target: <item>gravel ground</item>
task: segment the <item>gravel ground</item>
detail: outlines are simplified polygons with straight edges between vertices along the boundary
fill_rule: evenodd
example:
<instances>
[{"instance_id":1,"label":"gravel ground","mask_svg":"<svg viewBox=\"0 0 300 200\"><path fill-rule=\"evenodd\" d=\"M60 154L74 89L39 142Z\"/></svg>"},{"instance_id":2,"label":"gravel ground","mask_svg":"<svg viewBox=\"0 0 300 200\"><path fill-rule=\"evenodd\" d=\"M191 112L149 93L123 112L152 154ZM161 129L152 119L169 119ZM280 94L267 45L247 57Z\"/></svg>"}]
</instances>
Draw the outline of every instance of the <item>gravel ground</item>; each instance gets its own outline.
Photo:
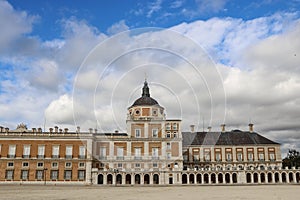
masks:
<instances>
[{"instance_id":1,"label":"gravel ground","mask_svg":"<svg viewBox=\"0 0 300 200\"><path fill-rule=\"evenodd\" d=\"M15 200L20 199L25 200L29 199L34 200L54 200L52 199L61 200L93 199L102 200L114 200L118 199L127 200L151 200L160 199L169 200L167 199L177 200L181 199L188 200L195 199L199 200L203 199L207 200L214 199L212 200L221 199L241 199L245 200L249 199L282 200L286 200L299 199L300 189L300 185L267 185L245 186L193 186L145 187L118 187L84 186L60 186L12 185L0 185L0 200Z\"/></svg>"}]
</instances>

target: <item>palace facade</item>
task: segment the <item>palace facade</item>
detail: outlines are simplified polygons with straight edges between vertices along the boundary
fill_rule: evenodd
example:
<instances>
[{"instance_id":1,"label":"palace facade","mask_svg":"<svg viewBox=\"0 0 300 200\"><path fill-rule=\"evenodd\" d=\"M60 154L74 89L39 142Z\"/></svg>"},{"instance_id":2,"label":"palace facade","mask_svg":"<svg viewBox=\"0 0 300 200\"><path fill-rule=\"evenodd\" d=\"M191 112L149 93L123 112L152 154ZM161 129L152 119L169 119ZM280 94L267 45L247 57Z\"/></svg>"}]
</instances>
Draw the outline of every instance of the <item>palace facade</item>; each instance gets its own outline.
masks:
<instances>
[{"instance_id":1,"label":"palace facade","mask_svg":"<svg viewBox=\"0 0 300 200\"><path fill-rule=\"evenodd\" d=\"M156 100L151 97L147 81L145 81L142 90L142 96L135 101L128 109L126 124L127 124L127 131L123 133L116 131L112 133L98 133L97 130L90 129L86 132L82 132L78 126L75 132L71 132L67 129L51 128L47 131L34 128L30 130L23 124L18 125L16 130L0 127L0 183L33 184L31 183L50 184L139 185L222 184L261 184L292 183L296 184L300 182L300 169L282 169L282 163L280 145L264 137L253 130L253 124L249 124L249 131L238 130L226 131L223 124L219 132L212 132L210 128L206 131L195 133L193 125L189 132L181 132L181 119L166 119L165 110Z\"/></svg>"}]
</instances>

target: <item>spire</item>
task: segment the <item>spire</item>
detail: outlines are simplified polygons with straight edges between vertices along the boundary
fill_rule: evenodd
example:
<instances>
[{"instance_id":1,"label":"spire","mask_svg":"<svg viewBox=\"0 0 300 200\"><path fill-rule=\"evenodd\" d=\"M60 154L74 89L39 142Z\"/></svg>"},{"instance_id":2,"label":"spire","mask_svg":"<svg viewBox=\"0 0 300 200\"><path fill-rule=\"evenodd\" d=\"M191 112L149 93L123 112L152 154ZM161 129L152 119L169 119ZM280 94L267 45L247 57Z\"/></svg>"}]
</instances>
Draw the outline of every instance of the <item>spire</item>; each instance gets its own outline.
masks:
<instances>
[{"instance_id":1,"label":"spire","mask_svg":"<svg viewBox=\"0 0 300 200\"><path fill-rule=\"evenodd\" d=\"M142 92L142 97L150 97L150 94L148 84L146 79L145 77L144 87L143 85Z\"/></svg>"}]
</instances>

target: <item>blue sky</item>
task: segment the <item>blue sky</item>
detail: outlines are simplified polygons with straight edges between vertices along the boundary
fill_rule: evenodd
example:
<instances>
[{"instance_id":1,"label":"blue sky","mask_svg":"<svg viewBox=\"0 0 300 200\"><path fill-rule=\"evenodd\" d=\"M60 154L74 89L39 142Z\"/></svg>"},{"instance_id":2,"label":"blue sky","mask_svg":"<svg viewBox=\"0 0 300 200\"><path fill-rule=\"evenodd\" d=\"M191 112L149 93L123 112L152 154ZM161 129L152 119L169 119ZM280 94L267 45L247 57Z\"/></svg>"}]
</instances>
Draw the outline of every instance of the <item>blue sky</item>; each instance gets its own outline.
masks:
<instances>
[{"instance_id":1,"label":"blue sky","mask_svg":"<svg viewBox=\"0 0 300 200\"><path fill-rule=\"evenodd\" d=\"M125 19L126 24L131 28L135 28L149 26L161 27L166 28L185 22L191 22L197 20L206 20L213 17L226 17L241 18L246 20L271 15L277 12L294 12L299 10L299 0L293 0L289 1L281 0L270 0L238 1L220 0L211 1L205 0L191 0L165 1L161 0L149 1L121 0L99 1L87 0L89 1L75 0L44 0L46 1L32 0L21 1L15 0L10 1L16 10L26 10L29 15L37 15L39 18L36 23L31 34L40 36L42 39L47 40L60 37L63 28L59 26L61 20L73 17L86 20L90 24L96 27L100 32L106 32L111 25Z\"/></svg>"},{"instance_id":2,"label":"blue sky","mask_svg":"<svg viewBox=\"0 0 300 200\"><path fill-rule=\"evenodd\" d=\"M139 95L145 72L148 76L151 94L160 104L166 108L168 117L183 119L183 130L188 130L190 124L195 124L198 130L202 130L203 118L206 126L213 126L213 131L218 131L221 123L227 123L227 129L246 129L249 122L255 123L255 130L272 139L283 144L282 149L300 148L300 93L300 0L289 0L233 1L225 0L182 0L172 1L162 0L144 1L122 0L99 1L67 0L63 1L55 0L20 0L0 1L0 87L0 125L13 129L22 122L31 127L52 127L56 125L73 129L79 124L85 131L96 126L102 131L125 130L126 110ZM163 29L148 29L144 27L157 27Z\"/></svg>"}]
</instances>

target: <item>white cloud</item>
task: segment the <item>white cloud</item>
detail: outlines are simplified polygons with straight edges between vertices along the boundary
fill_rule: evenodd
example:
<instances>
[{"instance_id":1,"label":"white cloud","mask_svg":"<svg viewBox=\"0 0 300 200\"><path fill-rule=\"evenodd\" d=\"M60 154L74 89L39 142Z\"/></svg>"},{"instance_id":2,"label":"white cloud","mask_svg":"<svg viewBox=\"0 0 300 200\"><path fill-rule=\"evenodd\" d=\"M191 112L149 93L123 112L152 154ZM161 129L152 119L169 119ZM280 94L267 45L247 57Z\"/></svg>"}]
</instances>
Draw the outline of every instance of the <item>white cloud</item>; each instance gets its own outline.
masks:
<instances>
[{"instance_id":1,"label":"white cloud","mask_svg":"<svg viewBox=\"0 0 300 200\"><path fill-rule=\"evenodd\" d=\"M159 11L162 7L161 8L162 0L156 0L148 4L148 9L147 16L148 18L152 17L153 13L155 13Z\"/></svg>"},{"instance_id":2,"label":"white cloud","mask_svg":"<svg viewBox=\"0 0 300 200\"><path fill-rule=\"evenodd\" d=\"M11 5L6 1L0 1L0 22L1 26L0 43L0 53L6 50L11 48L11 45L15 46L17 41L21 39L22 38L24 34L27 34L31 32L33 23L37 20L38 16L32 16L28 15L25 11L15 11Z\"/></svg>"},{"instance_id":3,"label":"white cloud","mask_svg":"<svg viewBox=\"0 0 300 200\"><path fill-rule=\"evenodd\" d=\"M129 27L126 25L125 20L122 20L114 24L110 27L108 28L107 32L109 35L113 35L121 32L129 30Z\"/></svg>"},{"instance_id":4,"label":"white cloud","mask_svg":"<svg viewBox=\"0 0 300 200\"><path fill-rule=\"evenodd\" d=\"M216 13L220 11L221 10L223 10L228 0L195 0L195 1L198 6L200 12L204 12L207 13L211 12Z\"/></svg>"},{"instance_id":5,"label":"white cloud","mask_svg":"<svg viewBox=\"0 0 300 200\"><path fill-rule=\"evenodd\" d=\"M51 124L50 126L53 124L72 124L73 121L74 123L73 114L73 102L71 98L67 95L66 94L61 96L58 99L51 102L45 111L45 116L48 124L52 123Z\"/></svg>"}]
</instances>

